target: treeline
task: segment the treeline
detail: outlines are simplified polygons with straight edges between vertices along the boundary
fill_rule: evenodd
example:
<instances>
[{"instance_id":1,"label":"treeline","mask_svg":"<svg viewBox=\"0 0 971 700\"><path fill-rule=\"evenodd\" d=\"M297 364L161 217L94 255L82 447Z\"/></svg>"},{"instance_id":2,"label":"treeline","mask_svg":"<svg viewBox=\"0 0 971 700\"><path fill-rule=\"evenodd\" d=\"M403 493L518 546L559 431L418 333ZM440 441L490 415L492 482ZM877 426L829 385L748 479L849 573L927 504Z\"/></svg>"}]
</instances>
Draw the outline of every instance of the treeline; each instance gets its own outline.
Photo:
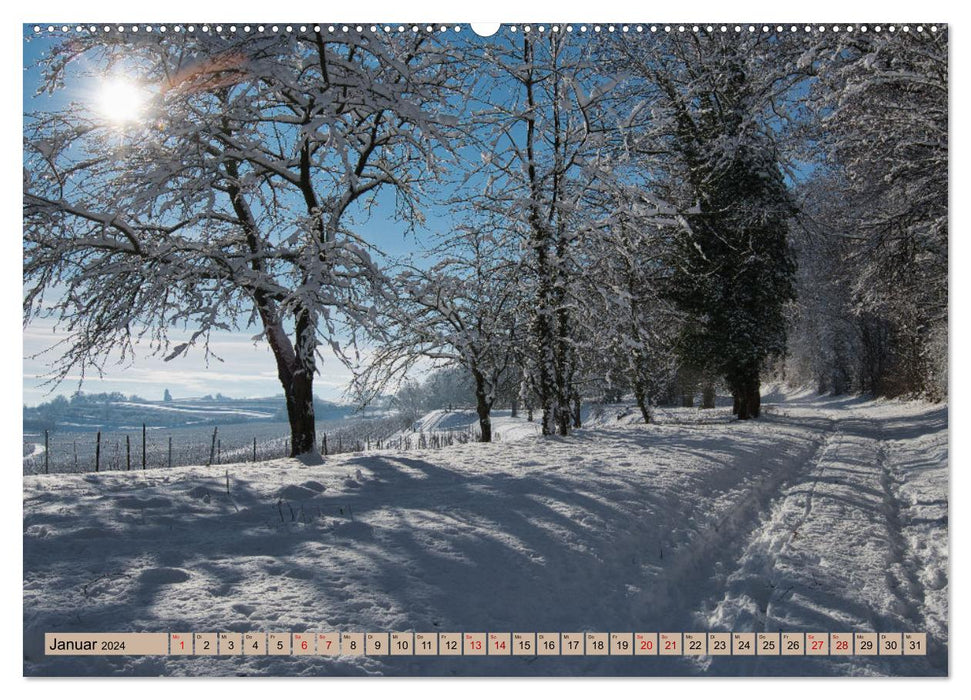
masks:
<instances>
[{"instance_id":1,"label":"treeline","mask_svg":"<svg viewBox=\"0 0 971 700\"><path fill-rule=\"evenodd\" d=\"M816 118L805 120L799 147L818 167L795 188L801 206L793 242L801 268L797 278L798 302L791 315L792 337L789 368L795 381L813 381L821 392L861 391L884 396L917 396L939 401L947 396L948 297L948 83L946 30L917 32L912 28L895 36L844 36L823 54L824 61L808 87L806 103Z\"/></svg>"},{"instance_id":2,"label":"treeline","mask_svg":"<svg viewBox=\"0 0 971 700\"><path fill-rule=\"evenodd\" d=\"M772 372L821 389L942 398L946 389L947 307L947 27L900 27L898 31L701 27L696 31L579 33L552 26L529 32L505 30L488 41L433 31L394 33L299 31L285 35L73 36L40 59L47 86L57 90L74 66L123 52L140 81L170 81L154 103L152 126L127 126L124 148L76 115L63 111L29 120L25 127L25 315L63 318L72 330L55 375L94 365L110 348L128 348L131 318L138 318L170 360L202 344L214 328L254 326L273 352L297 455L315 450L313 387L323 343L355 370L355 398L367 405L428 364L461 368L476 407L482 441L491 439L490 412L499 400L535 409L544 434L567 434L578 425L581 397L632 394L649 423L652 405L674 393L701 392L710 406L716 385L728 387L739 420L759 417L762 381ZM396 222L422 237L419 253L390 261L357 227L362 218L393 205ZM164 330L177 321L198 328L192 342L169 347ZM51 307L42 305L51 279L68 286ZM424 234L427 211L451 227ZM367 353L353 342L367 336Z\"/></svg>"},{"instance_id":3,"label":"treeline","mask_svg":"<svg viewBox=\"0 0 971 700\"><path fill-rule=\"evenodd\" d=\"M490 439L489 412L496 402L537 406L547 435L579 427L579 398L633 395L648 423L651 405L702 394L702 407L713 407L716 386L728 387L739 419L759 416L762 379L770 373L799 386L810 382L822 392L863 392L942 399L946 391L947 305L947 99L945 31L891 35L687 34L577 42L556 36L502 40L481 58L485 79L502 100L482 98L490 118L475 125L483 155L473 171L484 183L451 201L465 225L444 234L424 265L403 266L381 320L381 347L358 381L364 387L384 386L423 358L450 362L467 371L485 440Z\"/></svg>"}]
</instances>

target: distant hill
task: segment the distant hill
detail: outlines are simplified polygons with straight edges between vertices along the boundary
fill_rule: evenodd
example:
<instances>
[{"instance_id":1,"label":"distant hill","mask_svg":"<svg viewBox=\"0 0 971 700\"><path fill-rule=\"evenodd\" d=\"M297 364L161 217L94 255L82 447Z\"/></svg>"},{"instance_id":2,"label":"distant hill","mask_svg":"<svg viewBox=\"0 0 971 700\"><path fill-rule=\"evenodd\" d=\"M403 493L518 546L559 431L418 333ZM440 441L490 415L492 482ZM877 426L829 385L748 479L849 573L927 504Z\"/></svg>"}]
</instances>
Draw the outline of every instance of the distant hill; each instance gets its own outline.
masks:
<instances>
[{"instance_id":1,"label":"distant hill","mask_svg":"<svg viewBox=\"0 0 971 700\"><path fill-rule=\"evenodd\" d=\"M284 396L236 399L217 394L203 397L152 401L119 393L90 394L78 393L69 399L61 396L39 406L23 408L23 423L25 432L57 428L77 431L140 427L143 423L150 427L179 427L212 424L222 425L259 421L287 421ZM315 398L315 412L318 420L336 420L355 414L355 407L326 401Z\"/></svg>"}]
</instances>

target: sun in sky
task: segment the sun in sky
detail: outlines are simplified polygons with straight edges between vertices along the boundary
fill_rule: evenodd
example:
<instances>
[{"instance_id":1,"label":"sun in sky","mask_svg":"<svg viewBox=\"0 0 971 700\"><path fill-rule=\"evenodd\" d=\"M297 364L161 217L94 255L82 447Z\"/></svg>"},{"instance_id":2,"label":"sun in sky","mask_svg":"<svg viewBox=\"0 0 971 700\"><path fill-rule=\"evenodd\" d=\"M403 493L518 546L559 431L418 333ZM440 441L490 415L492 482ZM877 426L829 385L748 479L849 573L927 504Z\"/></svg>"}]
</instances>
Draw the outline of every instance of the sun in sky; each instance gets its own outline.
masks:
<instances>
[{"instance_id":1,"label":"sun in sky","mask_svg":"<svg viewBox=\"0 0 971 700\"><path fill-rule=\"evenodd\" d=\"M145 105L147 95L138 85L131 81L121 78L107 78L101 84L98 91L97 100L98 109L102 116L117 124L123 124L140 120Z\"/></svg>"}]
</instances>

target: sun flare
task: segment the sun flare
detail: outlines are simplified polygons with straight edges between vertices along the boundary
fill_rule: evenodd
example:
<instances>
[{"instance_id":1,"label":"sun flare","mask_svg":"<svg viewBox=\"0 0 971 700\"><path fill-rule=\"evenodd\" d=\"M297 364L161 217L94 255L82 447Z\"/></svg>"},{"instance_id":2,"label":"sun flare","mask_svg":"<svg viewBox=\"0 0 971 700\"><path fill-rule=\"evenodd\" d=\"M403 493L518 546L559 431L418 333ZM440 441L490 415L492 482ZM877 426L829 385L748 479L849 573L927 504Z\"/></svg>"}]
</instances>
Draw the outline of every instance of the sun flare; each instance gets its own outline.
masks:
<instances>
[{"instance_id":1,"label":"sun flare","mask_svg":"<svg viewBox=\"0 0 971 700\"><path fill-rule=\"evenodd\" d=\"M120 124L137 121L141 116L145 101L145 96L142 90L132 82L121 79L110 79L102 82L98 96L98 107L101 114L106 118L116 123Z\"/></svg>"}]
</instances>

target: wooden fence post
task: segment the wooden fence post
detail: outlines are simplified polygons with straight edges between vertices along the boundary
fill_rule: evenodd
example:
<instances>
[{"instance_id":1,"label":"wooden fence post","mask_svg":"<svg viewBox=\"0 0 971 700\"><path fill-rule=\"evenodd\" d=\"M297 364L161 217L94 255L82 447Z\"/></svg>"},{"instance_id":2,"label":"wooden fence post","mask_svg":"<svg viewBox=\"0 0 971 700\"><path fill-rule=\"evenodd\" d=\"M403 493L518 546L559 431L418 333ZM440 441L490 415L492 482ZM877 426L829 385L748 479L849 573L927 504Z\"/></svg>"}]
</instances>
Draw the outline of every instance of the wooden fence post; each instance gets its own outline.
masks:
<instances>
[{"instance_id":1,"label":"wooden fence post","mask_svg":"<svg viewBox=\"0 0 971 700\"><path fill-rule=\"evenodd\" d=\"M101 441L101 431L97 431L96 444L95 466L95 470L97 473L100 469L100 463Z\"/></svg>"},{"instance_id":2,"label":"wooden fence post","mask_svg":"<svg viewBox=\"0 0 971 700\"><path fill-rule=\"evenodd\" d=\"M327 437L326 433L323 434L322 447L323 455L326 456L328 455Z\"/></svg>"},{"instance_id":3,"label":"wooden fence post","mask_svg":"<svg viewBox=\"0 0 971 700\"><path fill-rule=\"evenodd\" d=\"M44 457L44 464L45 474L49 474L49 431L45 429L44 434L44 446L45 450Z\"/></svg>"},{"instance_id":4,"label":"wooden fence post","mask_svg":"<svg viewBox=\"0 0 971 700\"><path fill-rule=\"evenodd\" d=\"M131 456L130 435L126 434L126 471L130 471L131 467Z\"/></svg>"},{"instance_id":5,"label":"wooden fence post","mask_svg":"<svg viewBox=\"0 0 971 700\"><path fill-rule=\"evenodd\" d=\"M255 436L253 438L253 460L254 464L257 460L257 440Z\"/></svg>"},{"instance_id":6,"label":"wooden fence post","mask_svg":"<svg viewBox=\"0 0 971 700\"><path fill-rule=\"evenodd\" d=\"M172 436L168 436L168 467L171 468L172 466Z\"/></svg>"},{"instance_id":7,"label":"wooden fence post","mask_svg":"<svg viewBox=\"0 0 971 700\"><path fill-rule=\"evenodd\" d=\"M147 462L146 455L146 426L143 422L142 431L142 467L145 471Z\"/></svg>"},{"instance_id":8,"label":"wooden fence post","mask_svg":"<svg viewBox=\"0 0 971 700\"><path fill-rule=\"evenodd\" d=\"M221 439L220 439L218 440L217 441L217 449L216 462L218 465L221 461Z\"/></svg>"},{"instance_id":9,"label":"wooden fence post","mask_svg":"<svg viewBox=\"0 0 971 700\"><path fill-rule=\"evenodd\" d=\"M218 426L214 428L212 437L209 461L207 466L211 466L214 462L216 445Z\"/></svg>"}]
</instances>

